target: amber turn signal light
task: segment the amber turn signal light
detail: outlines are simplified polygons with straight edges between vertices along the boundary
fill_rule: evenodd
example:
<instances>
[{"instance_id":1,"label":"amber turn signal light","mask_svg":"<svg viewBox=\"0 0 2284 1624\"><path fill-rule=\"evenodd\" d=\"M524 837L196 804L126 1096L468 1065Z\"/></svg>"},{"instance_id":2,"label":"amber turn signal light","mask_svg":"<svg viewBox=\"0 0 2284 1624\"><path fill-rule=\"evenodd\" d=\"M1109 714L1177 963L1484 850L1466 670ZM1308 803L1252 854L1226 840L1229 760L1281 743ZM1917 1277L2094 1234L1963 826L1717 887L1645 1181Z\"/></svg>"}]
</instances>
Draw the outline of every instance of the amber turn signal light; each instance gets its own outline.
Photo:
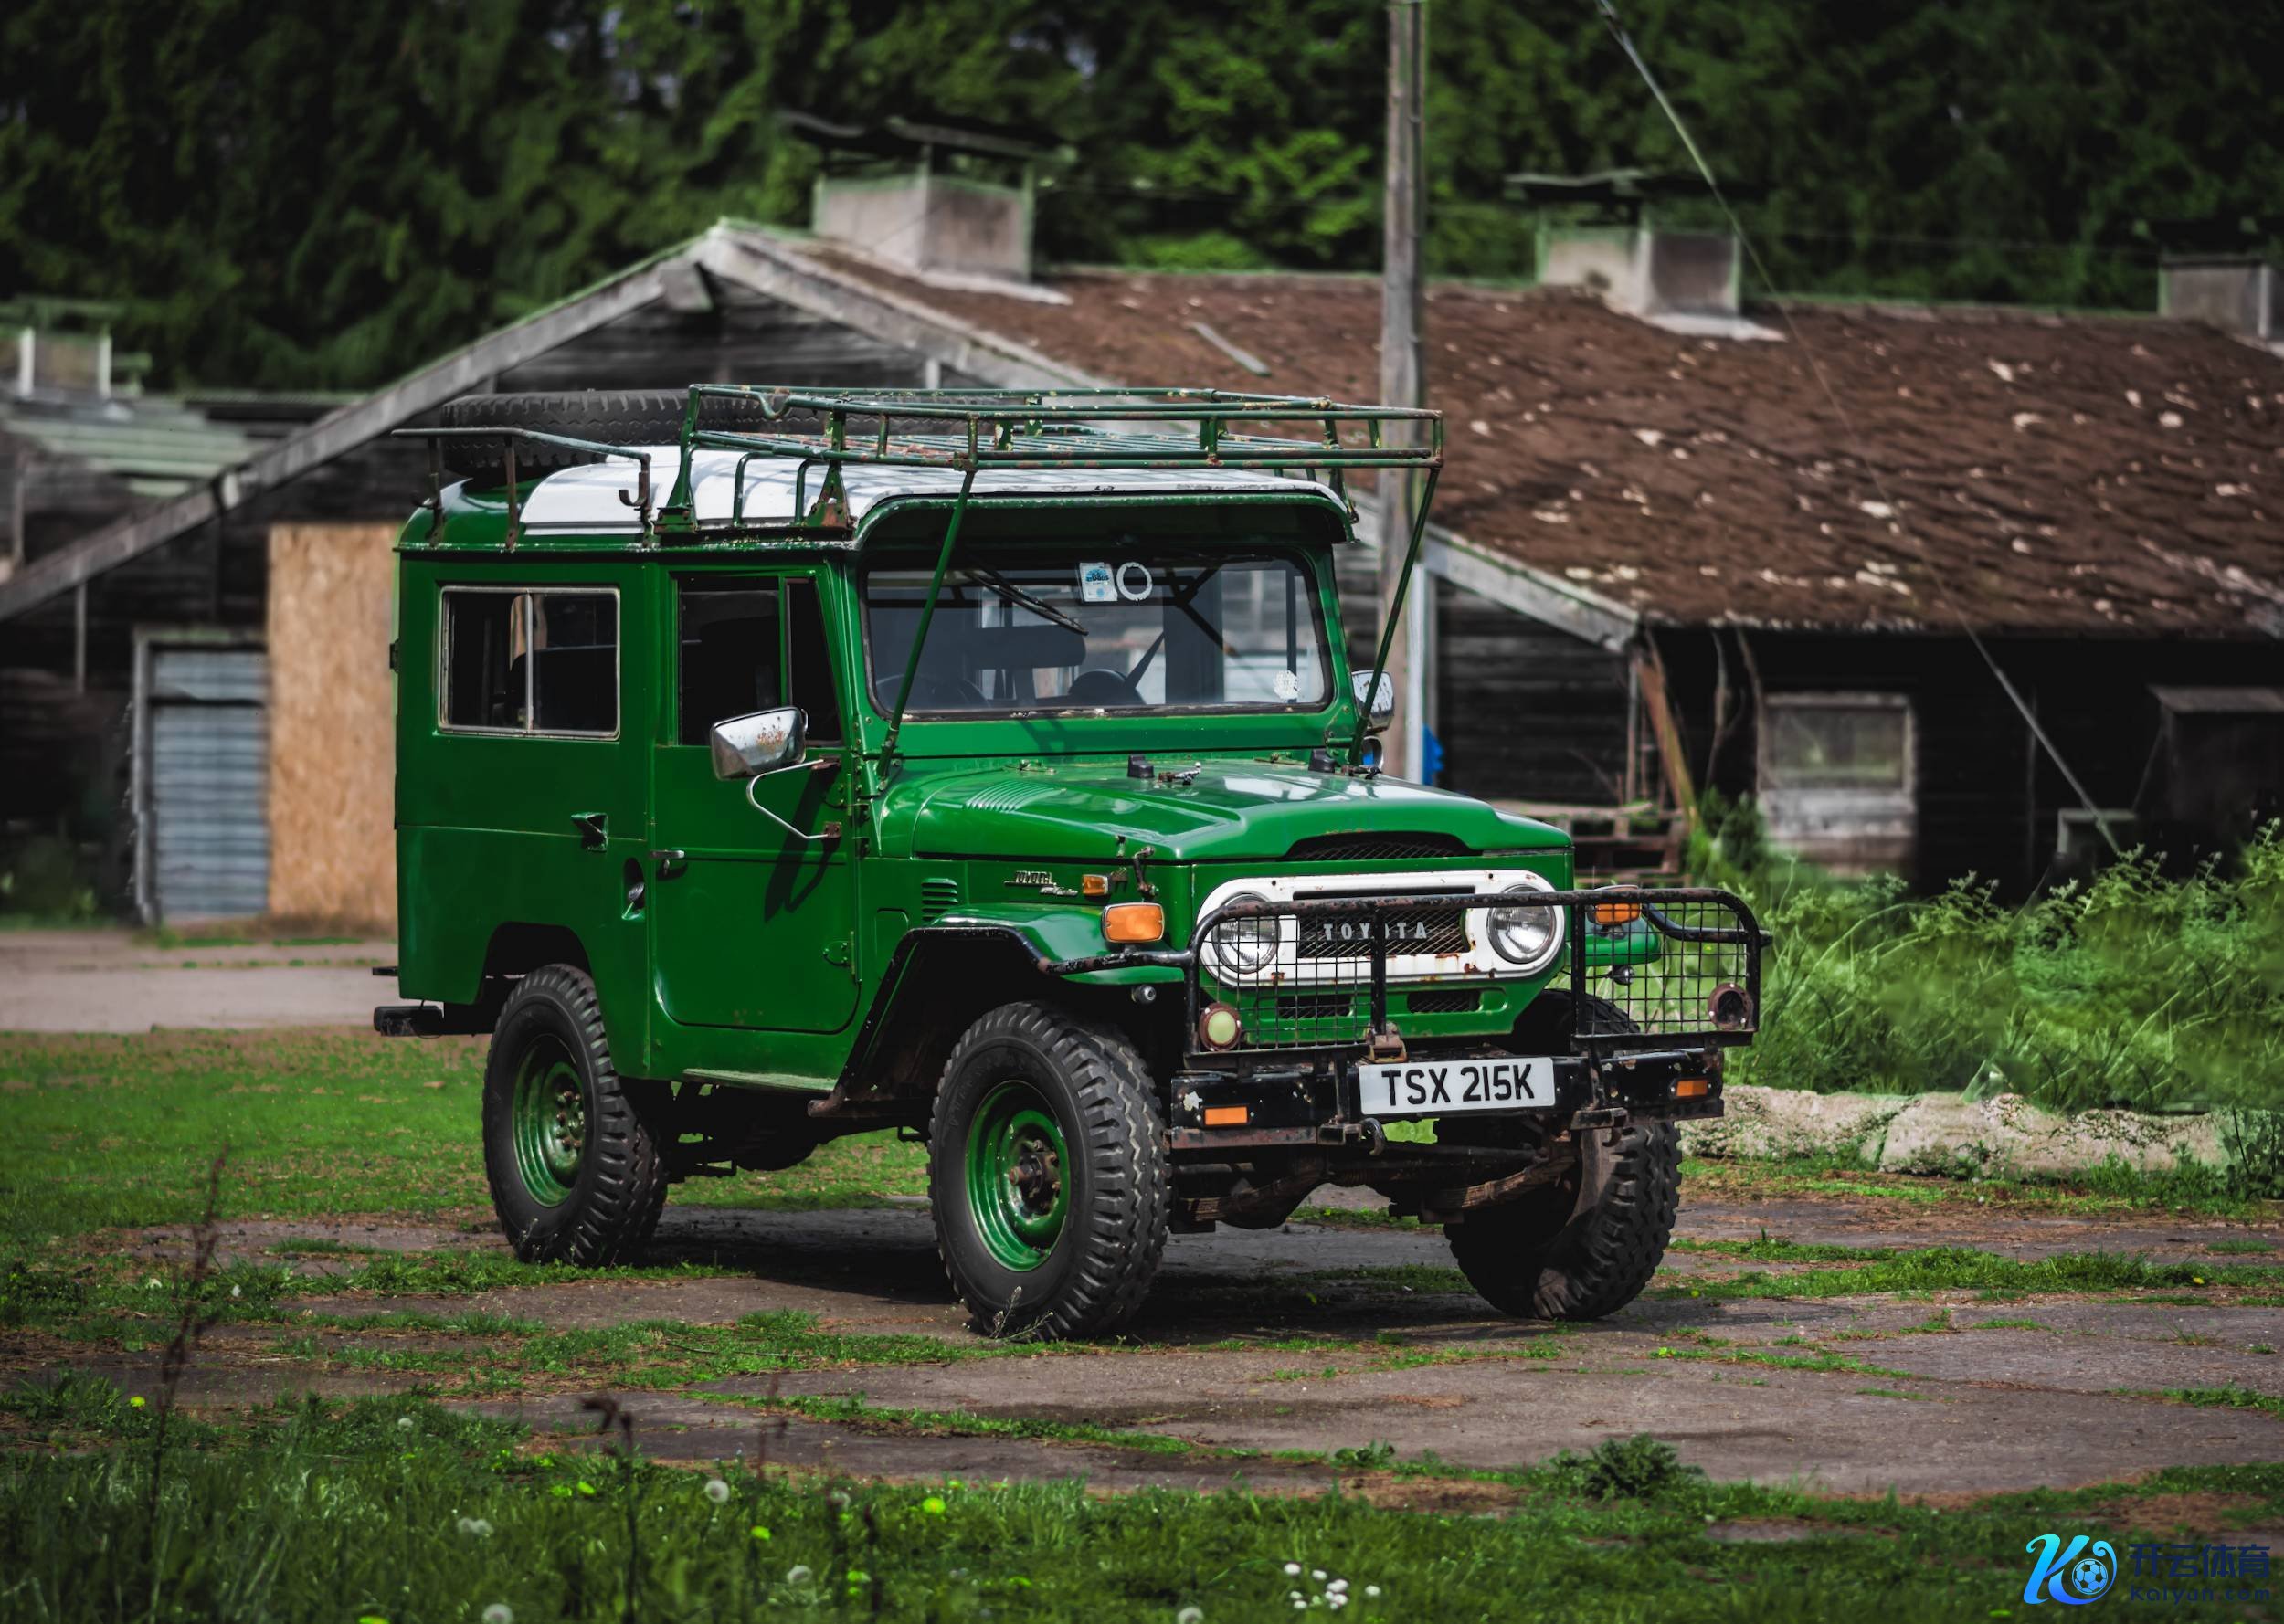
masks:
<instances>
[{"instance_id":1,"label":"amber turn signal light","mask_svg":"<svg viewBox=\"0 0 2284 1624\"><path fill-rule=\"evenodd\" d=\"M1687 1099L1706 1097L1709 1092L1710 1084L1708 1080L1702 1078L1684 1078L1676 1081L1673 1091L1676 1097Z\"/></svg>"},{"instance_id":2,"label":"amber turn signal light","mask_svg":"<svg viewBox=\"0 0 2284 1624\"><path fill-rule=\"evenodd\" d=\"M1594 904L1591 910L1591 916L1595 924L1605 927L1617 927L1630 924L1642 917L1641 904L1629 902L1605 902Z\"/></svg>"},{"instance_id":3,"label":"amber turn signal light","mask_svg":"<svg viewBox=\"0 0 2284 1624\"><path fill-rule=\"evenodd\" d=\"M1115 944L1146 944L1161 940L1165 933L1164 909L1158 903L1119 903L1105 908L1102 914L1102 928L1105 941Z\"/></svg>"},{"instance_id":4,"label":"amber turn signal light","mask_svg":"<svg viewBox=\"0 0 2284 1624\"><path fill-rule=\"evenodd\" d=\"M1110 877L1105 874L1089 873L1082 875L1081 891L1084 896L1093 898L1106 897L1110 891Z\"/></svg>"},{"instance_id":5,"label":"amber turn signal light","mask_svg":"<svg viewBox=\"0 0 2284 1624\"><path fill-rule=\"evenodd\" d=\"M1203 1113L1204 1126L1210 1127L1240 1127L1247 1125L1249 1119L1249 1107L1242 1104L1231 1106L1208 1106Z\"/></svg>"}]
</instances>

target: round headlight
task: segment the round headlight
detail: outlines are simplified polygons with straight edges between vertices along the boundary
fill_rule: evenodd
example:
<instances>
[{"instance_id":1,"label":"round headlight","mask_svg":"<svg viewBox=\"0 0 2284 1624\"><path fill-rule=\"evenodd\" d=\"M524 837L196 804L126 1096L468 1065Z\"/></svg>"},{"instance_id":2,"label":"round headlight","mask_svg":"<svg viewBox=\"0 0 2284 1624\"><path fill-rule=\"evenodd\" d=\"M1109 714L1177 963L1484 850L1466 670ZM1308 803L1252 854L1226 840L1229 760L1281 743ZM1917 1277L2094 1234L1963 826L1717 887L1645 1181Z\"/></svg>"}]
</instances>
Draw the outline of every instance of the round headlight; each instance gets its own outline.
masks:
<instances>
[{"instance_id":1,"label":"round headlight","mask_svg":"<svg viewBox=\"0 0 2284 1624\"><path fill-rule=\"evenodd\" d=\"M1271 967L1275 958L1280 936L1279 918L1274 914L1225 920L1212 927L1211 953L1218 967L1226 975L1253 975ZM1239 893L1225 900L1224 906L1241 904L1265 904L1269 900L1255 893Z\"/></svg>"},{"instance_id":2,"label":"round headlight","mask_svg":"<svg viewBox=\"0 0 2284 1624\"><path fill-rule=\"evenodd\" d=\"M1537 974L1549 966L1560 953L1565 933L1563 911L1557 907L1545 905L1492 907L1487 915L1487 931L1496 952L1526 975ZM1535 880L1508 888L1507 895L1522 896L1552 889L1545 881Z\"/></svg>"}]
</instances>

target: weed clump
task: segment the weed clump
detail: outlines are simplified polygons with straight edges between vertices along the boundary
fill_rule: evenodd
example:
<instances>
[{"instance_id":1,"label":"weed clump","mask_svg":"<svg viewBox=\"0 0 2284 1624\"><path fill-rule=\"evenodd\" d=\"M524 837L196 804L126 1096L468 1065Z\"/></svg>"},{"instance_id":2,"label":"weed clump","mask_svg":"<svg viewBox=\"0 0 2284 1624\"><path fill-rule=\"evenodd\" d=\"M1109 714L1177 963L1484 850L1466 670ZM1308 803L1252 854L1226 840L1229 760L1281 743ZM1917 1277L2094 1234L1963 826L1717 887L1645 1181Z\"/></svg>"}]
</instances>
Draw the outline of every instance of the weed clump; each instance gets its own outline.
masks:
<instances>
[{"instance_id":1,"label":"weed clump","mask_svg":"<svg viewBox=\"0 0 2284 1624\"><path fill-rule=\"evenodd\" d=\"M1622 1439L1606 1439L1584 1454L1566 1450L1548 1461L1546 1471L1565 1488L1586 1498L1602 1501L1654 1499L1704 1481L1704 1470L1683 1463L1676 1448L1646 1433Z\"/></svg>"}]
</instances>

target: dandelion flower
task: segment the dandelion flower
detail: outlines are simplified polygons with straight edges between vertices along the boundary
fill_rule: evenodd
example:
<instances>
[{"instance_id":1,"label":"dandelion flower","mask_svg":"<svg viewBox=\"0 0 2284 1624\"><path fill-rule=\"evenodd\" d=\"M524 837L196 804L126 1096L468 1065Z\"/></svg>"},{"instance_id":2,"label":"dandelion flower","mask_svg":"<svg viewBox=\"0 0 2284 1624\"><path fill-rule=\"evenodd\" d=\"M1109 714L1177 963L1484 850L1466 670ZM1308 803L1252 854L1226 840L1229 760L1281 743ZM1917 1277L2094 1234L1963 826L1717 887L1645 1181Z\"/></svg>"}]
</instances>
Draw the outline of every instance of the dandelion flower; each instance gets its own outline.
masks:
<instances>
[{"instance_id":1,"label":"dandelion flower","mask_svg":"<svg viewBox=\"0 0 2284 1624\"><path fill-rule=\"evenodd\" d=\"M1203 1624L1203 1611L1194 1605L1181 1608L1176 1615L1176 1624Z\"/></svg>"},{"instance_id":2,"label":"dandelion flower","mask_svg":"<svg viewBox=\"0 0 2284 1624\"><path fill-rule=\"evenodd\" d=\"M1285 1574L1289 1577L1298 1577L1303 1570L1300 1565L1296 1562L1288 1562L1283 1566Z\"/></svg>"},{"instance_id":3,"label":"dandelion flower","mask_svg":"<svg viewBox=\"0 0 2284 1624\"><path fill-rule=\"evenodd\" d=\"M703 1493L710 1502L717 1505L726 1503L730 1496L730 1486L723 1480L717 1478L707 1481L703 1487Z\"/></svg>"},{"instance_id":4,"label":"dandelion flower","mask_svg":"<svg viewBox=\"0 0 2284 1624\"><path fill-rule=\"evenodd\" d=\"M940 1496L929 1495L921 1503L920 1509L925 1514L939 1516L944 1514L946 1509L946 1503Z\"/></svg>"},{"instance_id":5,"label":"dandelion flower","mask_svg":"<svg viewBox=\"0 0 2284 1624\"><path fill-rule=\"evenodd\" d=\"M787 1582L790 1585L798 1586L809 1583L813 1577L811 1569L806 1566L796 1566L787 1573Z\"/></svg>"},{"instance_id":6,"label":"dandelion flower","mask_svg":"<svg viewBox=\"0 0 2284 1624\"><path fill-rule=\"evenodd\" d=\"M481 1615L482 1624L513 1624L513 1610L507 1604L495 1602L485 1608Z\"/></svg>"}]
</instances>

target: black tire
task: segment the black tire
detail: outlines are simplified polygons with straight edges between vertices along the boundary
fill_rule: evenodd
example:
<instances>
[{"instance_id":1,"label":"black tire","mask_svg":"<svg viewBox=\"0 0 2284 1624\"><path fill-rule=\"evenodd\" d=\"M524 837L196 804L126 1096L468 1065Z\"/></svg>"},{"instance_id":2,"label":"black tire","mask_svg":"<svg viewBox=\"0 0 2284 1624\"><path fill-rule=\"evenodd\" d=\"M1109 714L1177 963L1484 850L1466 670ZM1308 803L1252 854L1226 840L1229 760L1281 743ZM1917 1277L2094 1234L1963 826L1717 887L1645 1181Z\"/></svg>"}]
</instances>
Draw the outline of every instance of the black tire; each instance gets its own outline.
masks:
<instances>
[{"instance_id":1,"label":"black tire","mask_svg":"<svg viewBox=\"0 0 2284 1624\"><path fill-rule=\"evenodd\" d=\"M1455 1261L1475 1289L1496 1308L1517 1317L1580 1321L1604 1318L1634 1300L1655 1274L1670 1238L1678 1204L1681 1154L1678 1130L1672 1123L1633 1123L1617 1131L1597 1130L1582 1134L1578 1170L1567 1180L1509 1203L1474 1213L1445 1229ZM1591 997L1599 1030L1634 1028L1616 1006Z\"/></svg>"},{"instance_id":2,"label":"black tire","mask_svg":"<svg viewBox=\"0 0 2284 1624\"><path fill-rule=\"evenodd\" d=\"M1168 1235L1173 1199L1154 1086L1138 1051L1118 1030L1042 1003L1016 1003L993 1010L967 1029L948 1058L935 1101L930 1127L930 1195L939 1254L953 1289L979 1334L1056 1338L1108 1334L1129 1320L1147 1293ZM1064 1149L1054 1182L1063 1204L1059 1227L1034 1266L1011 1267L995 1249L971 1196L968 1165L971 1134L989 1124L987 1113L1010 1085L1052 1115Z\"/></svg>"},{"instance_id":3,"label":"black tire","mask_svg":"<svg viewBox=\"0 0 2284 1624\"><path fill-rule=\"evenodd\" d=\"M449 402L439 411L439 427L450 428L523 428L619 446L659 446L678 444L688 395L682 391L601 391L470 395ZM499 486L505 479L501 440L484 438L441 440L445 466L480 488ZM799 427L785 419L773 424L763 413L758 397L707 396L702 401L701 424L706 428L737 432L761 432ZM514 446L518 480L604 459L598 454L520 440ZM663 501L674 472L653 463L653 502Z\"/></svg>"},{"instance_id":4,"label":"black tire","mask_svg":"<svg viewBox=\"0 0 2284 1624\"><path fill-rule=\"evenodd\" d=\"M584 971L556 964L526 975L506 1000L496 1024L487 1060L482 1113L486 1168L497 1216L519 1260L597 1266L624 1261L640 1253L656 1227L669 1183L661 1122L665 1102L658 1085L621 1081L611 1060L593 982ZM581 1128L575 1167L534 1163L528 1138L518 1151L518 1089L555 1087L567 1114L575 1094Z\"/></svg>"}]
</instances>

